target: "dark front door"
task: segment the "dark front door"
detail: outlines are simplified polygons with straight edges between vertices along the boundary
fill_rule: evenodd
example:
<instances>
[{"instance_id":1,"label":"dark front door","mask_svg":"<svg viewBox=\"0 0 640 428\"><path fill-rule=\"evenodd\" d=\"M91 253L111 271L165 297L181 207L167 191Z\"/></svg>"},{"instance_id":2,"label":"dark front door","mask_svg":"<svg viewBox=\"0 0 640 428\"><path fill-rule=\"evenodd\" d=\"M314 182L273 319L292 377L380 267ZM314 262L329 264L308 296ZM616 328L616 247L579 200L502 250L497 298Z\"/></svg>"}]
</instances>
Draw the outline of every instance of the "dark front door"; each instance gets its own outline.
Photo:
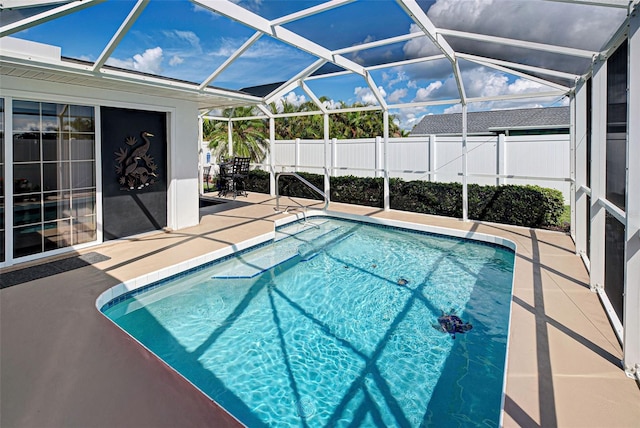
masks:
<instances>
[{"instance_id":1,"label":"dark front door","mask_svg":"<svg viewBox=\"0 0 640 428\"><path fill-rule=\"evenodd\" d=\"M104 240L110 240L155 230L161 229L167 225L167 167L166 113L153 112L106 107L101 107L101 116L103 213L103 226Z\"/></svg>"}]
</instances>

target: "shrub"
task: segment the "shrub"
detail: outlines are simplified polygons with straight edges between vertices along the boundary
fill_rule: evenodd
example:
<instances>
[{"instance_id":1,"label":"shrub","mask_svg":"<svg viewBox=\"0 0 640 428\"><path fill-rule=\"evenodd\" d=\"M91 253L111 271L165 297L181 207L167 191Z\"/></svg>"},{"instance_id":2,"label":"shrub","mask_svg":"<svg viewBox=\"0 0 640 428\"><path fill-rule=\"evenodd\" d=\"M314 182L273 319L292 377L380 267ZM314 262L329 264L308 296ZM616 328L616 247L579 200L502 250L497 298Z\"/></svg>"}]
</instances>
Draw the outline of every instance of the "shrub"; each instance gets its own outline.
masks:
<instances>
[{"instance_id":1,"label":"shrub","mask_svg":"<svg viewBox=\"0 0 640 428\"><path fill-rule=\"evenodd\" d=\"M517 185L487 186L469 185L469 218L474 219L530 227L559 226L559 221L564 208L564 201L560 191L531 185Z\"/></svg>"},{"instance_id":2,"label":"shrub","mask_svg":"<svg viewBox=\"0 0 640 428\"><path fill-rule=\"evenodd\" d=\"M350 176L341 176L337 177L330 177L330 197L331 201L382 208L384 205L384 182L383 178L365 178Z\"/></svg>"},{"instance_id":3,"label":"shrub","mask_svg":"<svg viewBox=\"0 0 640 428\"><path fill-rule=\"evenodd\" d=\"M530 227L559 227L564 209L564 201L561 191L532 185L508 185L498 186L470 184L468 188L468 203L470 219ZM392 209L458 218L462 218L462 184L420 181L405 181L394 177L390 182L390 205ZM352 176L330 177L331 201L382 208L384 203L383 178L365 178ZM319 195L295 178L290 176L282 176L279 181L280 195L313 199L320 199ZM269 193L269 176L267 172L255 170L250 172L247 190L262 193ZM324 185L324 175L300 172L301 176L322 190Z\"/></svg>"},{"instance_id":4,"label":"shrub","mask_svg":"<svg viewBox=\"0 0 640 428\"><path fill-rule=\"evenodd\" d=\"M462 217L462 185L459 183L445 183L421 181L421 180L405 182L400 179L395 179L390 184L390 207L394 209L434 215L438 215L458 218Z\"/></svg>"},{"instance_id":5,"label":"shrub","mask_svg":"<svg viewBox=\"0 0 640 428\"><path fill-rule=\"evenodd\" d=\"M270 194L270 175L268 172L260 170L250 170L246 184L246 190L252 192L263 193Z\"/></svg>"}]
</instances>

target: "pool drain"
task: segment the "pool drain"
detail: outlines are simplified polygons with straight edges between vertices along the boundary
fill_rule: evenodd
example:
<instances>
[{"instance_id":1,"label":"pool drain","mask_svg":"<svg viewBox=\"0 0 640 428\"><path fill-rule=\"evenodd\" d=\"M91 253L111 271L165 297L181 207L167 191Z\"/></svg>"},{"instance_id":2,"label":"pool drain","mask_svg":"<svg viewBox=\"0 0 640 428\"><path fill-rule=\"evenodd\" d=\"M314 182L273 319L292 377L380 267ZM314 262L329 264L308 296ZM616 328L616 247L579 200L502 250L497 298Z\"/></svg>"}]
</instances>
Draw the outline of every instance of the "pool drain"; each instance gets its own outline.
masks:
<instances>
[{"instance_id":1,"label":"pool drain","mask_svg":"<svg viewBox=\"0 0 640 428\"><path fill-rule=\"evenodd\" d=\"M303 397L296 403L297 411L298 415L303 418L309 418L315 414L316 409L314 404L311 399L307 397Z\"/></svg>"}]
</instances>

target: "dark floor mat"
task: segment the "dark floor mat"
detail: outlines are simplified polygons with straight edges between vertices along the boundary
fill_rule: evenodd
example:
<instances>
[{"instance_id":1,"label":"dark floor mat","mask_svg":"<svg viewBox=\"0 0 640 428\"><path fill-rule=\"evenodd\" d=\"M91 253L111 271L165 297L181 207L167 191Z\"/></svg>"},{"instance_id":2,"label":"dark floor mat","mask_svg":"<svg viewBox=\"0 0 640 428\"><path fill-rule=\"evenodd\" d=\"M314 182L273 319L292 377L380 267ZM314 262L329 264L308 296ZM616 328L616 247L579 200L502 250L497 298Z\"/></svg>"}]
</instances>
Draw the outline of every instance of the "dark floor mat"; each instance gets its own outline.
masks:
<instances>
[{"instance_id":1,"label":"dark floor mat","mask_svg":"<svg viewBox=\"0 0 640 428\"><path fill-rule=\"evenodd\" d=\"M0 276L0 289L6 288L27 282L47 277L87 266L110 259L111 258L95 252L91 252L86 254L50 262L21 269L5 273Z\"/></svg>"}]
</instances>

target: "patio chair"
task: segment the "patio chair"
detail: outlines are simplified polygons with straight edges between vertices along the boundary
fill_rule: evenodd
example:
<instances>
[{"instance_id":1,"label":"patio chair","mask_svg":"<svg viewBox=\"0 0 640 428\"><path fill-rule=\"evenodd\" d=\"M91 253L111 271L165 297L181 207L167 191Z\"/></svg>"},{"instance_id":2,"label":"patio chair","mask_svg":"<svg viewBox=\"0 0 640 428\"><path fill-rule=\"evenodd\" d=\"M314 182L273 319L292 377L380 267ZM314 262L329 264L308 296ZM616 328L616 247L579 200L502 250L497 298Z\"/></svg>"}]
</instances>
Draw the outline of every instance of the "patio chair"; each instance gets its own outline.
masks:
<instances>
[{"instance_id":1,"label":"patio chair","mask_svg":"<svg viewBox=\"0 0 640 428\"><path fill-rule=\"evenodd\" d=\"M219 171L217 183L218 193L218 197L223 197L233 190L233 182L232 178L233 162L223 162L219 164Z\"/></svg>"},{"instance_id":2,"label":"patio chair","mask_svg":"<svg viewBox=\"0 0 640 428\"><path fill-rule=\"evenodd\" d=\"M203 179L206 185L206 190L210 192L211 167L210 165L208 166L203 167Z\"/></svg>"},{"instance_id":3,"label":"patio chair","mask_svg":"<svg viewBox=\"0 0 640 428\"><path fill-rule=\"evenodd\" d=\"M248 177L250 159L247 157L235 157L232 164L229 165L228 170L228 174L225 178L226 182L225 189L227 190L223 193L232 192L235 200L237 195L243 195L247 198L248 194L246 191L246 181Z\"/></svg>"}]
</instances>

